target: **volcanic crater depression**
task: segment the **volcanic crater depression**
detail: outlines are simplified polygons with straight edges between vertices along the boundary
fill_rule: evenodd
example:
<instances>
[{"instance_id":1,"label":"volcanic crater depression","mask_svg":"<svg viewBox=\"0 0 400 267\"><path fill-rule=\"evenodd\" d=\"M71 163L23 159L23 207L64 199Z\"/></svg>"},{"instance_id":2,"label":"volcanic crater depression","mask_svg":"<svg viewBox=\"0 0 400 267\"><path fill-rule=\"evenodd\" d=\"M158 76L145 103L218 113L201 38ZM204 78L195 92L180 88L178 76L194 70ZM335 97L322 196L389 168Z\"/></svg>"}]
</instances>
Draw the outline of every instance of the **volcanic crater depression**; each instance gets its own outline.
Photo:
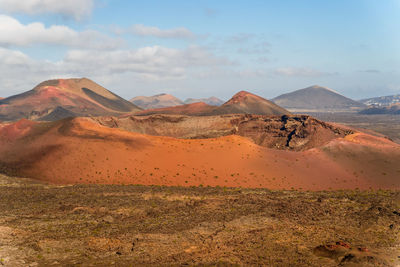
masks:
<instances>
[{"instance_id":1,"label":"volcanic crater depression","mask_svg":"<svg viewBox=\"0 0 400 267\"><path fill-rule=\"evenodd\" d=\"M248 138L256 144L264 147L289 150L300 151L321 146L336 138L345 136L354 133L352 130L338 127L332 125L318 120L306 115L291 115L275 116L235 114L231 115L207 116L158 115L144 116L131 116L122 118L112 117L98 117L93 119L100 124L112 128L118 128L133 132L157 136L166 136L183 139L202 139L213 138L230 135L237 135Z\"/></svg>"},{"instance_id":2,"label":"volcanic crater depression","mask_svg":"<svg viewBox=\"0 0 400 267\"><path fill-rule=\"evenodd\" d=\"M0 172L17 177L28 177L56 184L76 184L83 183L106 184L129 184L183 186L215 186L282 189L326 190L343 189L400 189L399 173L400 146L387 138L337 124L327 123L306 115L296 115L268 100L243 90L220 106L212 106L205 103L195 103L171 107L142 110L88 79L60 79L42 83L29 92L7 98L0 101L0 119L6 120L0 124Z\"/></svg>"}]
</instances>

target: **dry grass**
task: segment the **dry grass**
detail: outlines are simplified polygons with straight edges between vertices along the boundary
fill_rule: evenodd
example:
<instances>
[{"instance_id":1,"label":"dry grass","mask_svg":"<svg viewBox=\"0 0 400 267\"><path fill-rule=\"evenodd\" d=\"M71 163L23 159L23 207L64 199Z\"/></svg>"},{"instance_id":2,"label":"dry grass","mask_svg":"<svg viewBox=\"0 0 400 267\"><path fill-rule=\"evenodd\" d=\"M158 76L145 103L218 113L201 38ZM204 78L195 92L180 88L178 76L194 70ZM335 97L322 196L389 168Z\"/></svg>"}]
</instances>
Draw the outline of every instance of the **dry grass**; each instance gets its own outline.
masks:
<instances>
[{"instance_id":1,"label":"dry grass","mask_svg":"<svg viewBox=\"0 0 400 267\"><path fill-rule=\"evenodd\" d=\"M400 193L391 191L360 192L355 191L313 192L255 190L250 189L199 187L122 186L114 185L85 185L61 187L38 184L24 180L1 177L0 190L0 263L6 266L52 265L111 266L165 265L216 266L255 266L259 265L272 266L398 266L400 222ZM315 250L318 246L341 241L351 245L353 249L343 249L338 252ZM360 252L359 248L366 248L367 252Z\"/></svg>"}]
</instances>

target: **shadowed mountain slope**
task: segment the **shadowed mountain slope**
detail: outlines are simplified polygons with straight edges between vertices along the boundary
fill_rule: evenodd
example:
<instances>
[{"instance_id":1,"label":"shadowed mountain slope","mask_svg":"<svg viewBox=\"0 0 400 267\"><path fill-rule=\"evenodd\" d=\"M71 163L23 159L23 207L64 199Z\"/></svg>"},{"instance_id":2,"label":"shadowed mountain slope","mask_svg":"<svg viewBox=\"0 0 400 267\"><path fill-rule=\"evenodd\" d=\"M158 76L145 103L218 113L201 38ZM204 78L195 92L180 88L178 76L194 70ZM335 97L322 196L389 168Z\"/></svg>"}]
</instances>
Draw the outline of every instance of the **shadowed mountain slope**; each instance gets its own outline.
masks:
<instances>
[{"instance_id":1,"label":"shadowed mountain slope","mask_svg":"<svg viewBox=\"0 0 400 267\"><path fill-rule=\"evenodd\" d=\"M80 79L59 79L42 82L33 89L22 94L16 95L0 100L0 120L15 120L23 118L36 119L40 119L48 116L49 119L59 119L64 116L90 116L115 115L134 112L140 110L138 107L111 92L103 87L88 79L84 78Z\"/></svg>"},{"instance_id":2,"label":"shadowed mountain slope","mask_svg":"<svg viewBox=\"0 0 400 267\"><path fill-rule=\"evenodd\" d=\"M176 138L191 139L196 139L213 138L230 135L238 135L248 138L258 145L271 148L286 150L292 150L299 151L321 146L336 138L345 136L353 133L352 130L331 125L318 120L306 115L293 115L273 116L241 114L205 116L191 116L158 114L160 115L140 116L131 116L122 118L112 117L97 117L92 119L102 125L112 128L117 128L126 130L132 132L157 136L167 136Z\"/></svg>"},{"instance_id":3,"label":"shadowed mountain slope","mask_svg":"<svg viewBox=\"0 0 400 267\"><path fill-rule=\"evenodd\" d=\"M223 114L232 114L236 113L241 114L246 114L269 115L286 115L290 114L290 112L274 103L268 100L261 97L245 91L240 91L239 93L235 94L232 98L222 105L213 111L212 115Z\"/></svg>"},{"instance_id":4,"label":"shadowed mountain slope","mask_svg":"<svg viewBox=\"0 0 400 267\"><path fill-rule=\"evenodd\" d=\"M217 123L229 124L239 123L233 134L203 139L181 139L163 136L155 136L106 127L92 118L71 118L53 122L35 122L24 120L14 123L0 124L0 172L21 177L28 177L59 184L91 183L110 184L134 184L155 185L204 186L261 187L273 189L297 189L310 190L387 188L392 189L400 189L399 172L400 146L387 139L373 136L359 132L343 132L340 128L327 125L307 117L277 117L273 118L245 115L222 115L213 122L211 117L192 117L188 120L198 119L197 125ZM157 117L146 118L142 117L135 122L137 129L173 131L172 122L164 123L164 128ZM182 124L175 129L185 130L185 119L170 116L169 121L176 121ZM304 141L311 146L299 151L293 151L290 147L301 147ZM280 145L289 148L281 150ZM111 123L121 123L117 120ZM218 129L223 130L223 124Z\"/></svg>"}]
</instances>

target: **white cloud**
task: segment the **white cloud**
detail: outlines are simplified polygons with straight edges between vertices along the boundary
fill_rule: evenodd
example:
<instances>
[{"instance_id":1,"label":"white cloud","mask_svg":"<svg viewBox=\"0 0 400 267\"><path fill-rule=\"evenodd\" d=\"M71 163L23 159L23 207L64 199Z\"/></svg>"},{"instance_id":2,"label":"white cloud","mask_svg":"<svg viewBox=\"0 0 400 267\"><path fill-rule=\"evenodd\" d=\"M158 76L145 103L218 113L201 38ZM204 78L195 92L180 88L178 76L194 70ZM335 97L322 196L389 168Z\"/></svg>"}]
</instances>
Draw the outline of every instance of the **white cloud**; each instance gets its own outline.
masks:
<instances>
[{"instance_id":1,"label":"white cloud","mask_svg":"<svg viewBox=\"0 0 400 267\"><path fill-rule=\"evenodd\" d=\"M182 80L192 77L196 71L201 70L208 69L215 66L222 66L231 64L227 59L217 57L203 48L191 46L181 50L168 48L159 46L153 46L132 50L120 50L101 52L93 50L70 50L62 60L55 62L44 60L37 60L33 59L19 51L4 48L0 48L0 83L2 86L0 89L0 96L6 96L27 90L33 87L35 83L52 78L79 77L90 77L96 80L104 80L104 77L111 77L116 80L124 78L129 87L136 81L150 81Z\"/></svg>"},{"instance_id":2,"label":"white cloud","mask_svg":"<svg viewBox=\"0 0 400 267\"><path fill-rule=\"evenodd\" d=\"M6 49L0 47L0 53L1 65L4 66L11 66L9 67L16 66L24 66L30 62L31 61L29 57L23 53L19 51L15 51Z\"/></svg>"},{"instance_id":3,"label":"white cloud","mask_svg":"<svg viewBox=\"0 0 400 267\"><path fill-rule=\"evenodd\" d=\"M188 69L217 65L227 65L231 63L223 58L219 58L204 49L199 47L191 46L183 50L174 49L158 46L151 46L133 50L117 50L99 54L95 51L81 50L74 50L68 52L64 60L65 64L74 66L84 66L87 71L108 74L112 74L126 72L131 72L143 78L158 79L172 79L184 77Z\"/></svg>"},{"instance_id":4,"label":"white cloud","mask_svg":"<svg viewBox=\"0 0 400 267\"><path fill-rule=\"evenodd\" d=\"M151 26L146 26L141 24L137 24L132 26L131 32L137 35L142 36L151 36L161 38L183 39L190 39L195 38L195 34L189 30L183 27L176 28L163 30L157 27Z\"/></svg>"},{"instance_id":5,"label":"white cloud","mask_svg":"<svg viewBox=\"0 0 400 267\"><path fill-rule=\"evenodd\" d=\"M321 76L337 74L338 73L333 73L323 72L316 70L308 68L299 68L291 67L288 67L284 68L279 68L274 71L276 73L275 74L283 76L292 76L311 77L317 77Z\"/></svg>"},{"instance_id":6,"label":"white cloud","mask_svg":"<svg viewBox=\"0 0 400 267\"><path fill-rule=\"evenodd\" d=\"M33 15L51 13L59 14L79 20L86 16L90 15L92 10L94 6L94 0L0 0L0 10L4 12L11 13L21 13Z\"/></svg>"},{"instance_id":7,"label":"white cloud","mask_svg":"<svg viewBox=\"0 0 400 267\"><path fill-rule=\"evenodd\" d=\"M88 30L82 32L78 32L66 26L60 25L54 25L46 28L44 24L38 22L32 23L26 25L22 24L17 20L12 17L5 15L0 15L0 45L5 46L27 46L35 44L52 44L69 46L83 48L87 48L108 49L117 47L121 41L114 39L96 31Z\"/></svg>"}]
</instances>

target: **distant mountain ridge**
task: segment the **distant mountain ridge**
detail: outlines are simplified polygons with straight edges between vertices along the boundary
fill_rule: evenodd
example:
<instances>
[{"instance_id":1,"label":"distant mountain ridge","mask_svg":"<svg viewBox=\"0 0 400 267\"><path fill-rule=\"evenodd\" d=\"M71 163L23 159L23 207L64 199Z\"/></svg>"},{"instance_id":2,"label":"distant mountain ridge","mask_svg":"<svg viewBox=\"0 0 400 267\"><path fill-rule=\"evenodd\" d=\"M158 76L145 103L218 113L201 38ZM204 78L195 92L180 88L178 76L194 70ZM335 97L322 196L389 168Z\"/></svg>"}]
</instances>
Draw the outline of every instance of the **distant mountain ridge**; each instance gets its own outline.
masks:
<instances>
[{"instance_id":1,"label":"distant mountain ridge","mask_svg":"<svg viewBox=\"0 0 400 267\"><path fill-rule=\"evenodd\" d=\"M192 115L203 116L227 114L245 114L268 115L290 115L289 111L264 98L245 91L241 91L233 96L231 99L220 106L212 106L202 102L200 102L178 106L147 110L141 111L135 114L136 115L170 114L183 115Z\"/></svg>"},{"instance_id":2,"label":"distant mountain ridge","mask_svg":"<svg viewBox=\"0 0 400 267\"><path fill-rule=\"evenodd\" d=\"M201 98L197 99L193 98L189 98L184 101L185 104L189 104L199 102L203 102L209 105L218 106L222 105L224 102L220 99L216 97L211 97L207 98Z\"/></svg>"},{"instance_id":3,"label":"distant mountain ridge","mask_svg":"<svg viewBox=\"0 0 400 267\"><path fill-rule=\"evenodd\" d=\"M0 120L10 121L25 118L35 120L39 120L47 117L56 120L72 116L94 116L117 115L139 111L138 107L94 82L86 78L80 78L76 79L60 79L44 81L31 90L23 93L0 100Z\"/></svg>"},{"instance_id":4,"label":"distant mountain ridge","mask_svg":"<svg viewBox=\"0 0 400 267\"><path fill-rule=\"evenodd\" d=\"M186 104L181 100L172 95L163 93L164 94L160 94L152 96L138 96L131 99L130 102L143 109L148 109L161 108L175 106Z\"/></svg>"},{"instance_id":5,"label":"distant mountain ridge","mask_svg":"<svg viewBox=\"0 0 400 267\"><path fill-rule=\"evenodd\" d=\"M334 91L334 90L316 85L306 88L297 90L289 93L283 94L271 100L281 106L291 111L303 112L310 111L336 111L357 110L365 108L365 104L356 101L346 97Z\"/></svg>"},{"instance_id":6,"label":"distant mountain ridge","mask_svg":"<svg viewBox=\"0 0 400 267\"><path fill-rule=\"evenodd\" d=\"M224 102L216 97L202 98L197 99L195 98L189 98L184 101L170 94L163 93L151 96L136 96L129 101L141 108L146 109L152 109L165 108L177 106L194 103L203 102L209 105L216 106L222 105Z\"/></svg>"},{"instance_id":7,"label":"distant mountain ridge","mask_svg":"<svg viewBox=\"0 0 400 267\"><path fill-rule=\"evenodd\" d=\"M400 115L400 103L396 103L389 106L371 106L361 111L358 113L368 115L383 114Z\"/></svg>"},{"instance_id":8,"label":"distant mountain ridge","mask_svg":"<svg viewBox=\"0 0 400 267\"><path fill-rule=\"evenodd\" d=\"M377 97L370 98L364 99L362 99L359 101L366 105L381 106L389 106L393 104L400 103L400 94L395 94L397 95L392 95Z\"/></svg>"},{"instance_id":9,"label":"distant mountain ridge","mask_svg":"<svg viewBox=\"0 0 400 267\"><path fill-rule=\"evenodd\" d=\"M202 116L211 113L217 107L209 105L203 102L195 102L195 103L180 105L171 107L167 107L155 109L147 109L136 113L133 115L143 116L157 114L183 115L194 116Z\"/></svg>"}]
</instances>

